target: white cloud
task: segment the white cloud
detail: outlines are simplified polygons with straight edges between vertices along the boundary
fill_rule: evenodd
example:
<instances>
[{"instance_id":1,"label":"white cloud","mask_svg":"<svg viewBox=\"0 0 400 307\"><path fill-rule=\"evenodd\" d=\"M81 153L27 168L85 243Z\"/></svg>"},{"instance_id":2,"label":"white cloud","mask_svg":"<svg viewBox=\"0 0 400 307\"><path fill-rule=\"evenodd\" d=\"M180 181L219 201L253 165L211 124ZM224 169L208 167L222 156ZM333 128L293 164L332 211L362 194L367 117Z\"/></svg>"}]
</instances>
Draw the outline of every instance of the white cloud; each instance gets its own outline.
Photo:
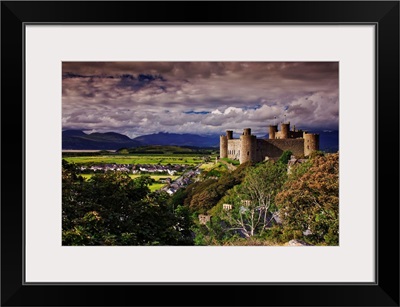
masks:
<instances>
[{"instance_id":1,"label":"white cloud","mask_svg":"<svg viewBox=\"0 0 400 307\"><path fill-rule=\"evenodd\" d=\"M70 128L88 130L92 129L103 132L112 131L123 133L131 137L160 131L220 134L229 129L241 134L242 129L249 127L255 133L264 133L269 125L281 122L285 117L298 127L338 128L338 63L224 63L130 63L84 63L63 65L63 72L70 72L82 76L63 79L62 122L64 129ZM139 82L138 74L148 74L151 78L143 82ZM123 73L133 77L120 78ZM97 74L110 77L92 77Z\"/></svg>"}]
</instances>

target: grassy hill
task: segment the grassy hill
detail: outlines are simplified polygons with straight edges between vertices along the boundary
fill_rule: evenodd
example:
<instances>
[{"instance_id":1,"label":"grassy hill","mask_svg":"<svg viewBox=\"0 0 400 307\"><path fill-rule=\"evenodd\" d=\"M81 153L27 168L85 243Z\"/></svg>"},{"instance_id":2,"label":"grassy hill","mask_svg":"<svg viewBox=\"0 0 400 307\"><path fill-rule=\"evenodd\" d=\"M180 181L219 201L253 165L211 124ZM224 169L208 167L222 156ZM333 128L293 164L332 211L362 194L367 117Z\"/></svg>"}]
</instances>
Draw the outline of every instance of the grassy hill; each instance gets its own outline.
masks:
<instances>
[{"instance_id":1,"label":"grassy hill","mask_svg":"<svg viewBox=\"0 0 400 307\"><path fill-rule=\"evenodd\" d=\"M62 132L62 149L66 150L70 149L71 150L116 150L123 147L136 147L142 145L140 142L133 140L128 137L124 135L112 132L102 133L95 133L87 134L82 131L78 130L67 130Z\"/></svg>"}]
</instances>

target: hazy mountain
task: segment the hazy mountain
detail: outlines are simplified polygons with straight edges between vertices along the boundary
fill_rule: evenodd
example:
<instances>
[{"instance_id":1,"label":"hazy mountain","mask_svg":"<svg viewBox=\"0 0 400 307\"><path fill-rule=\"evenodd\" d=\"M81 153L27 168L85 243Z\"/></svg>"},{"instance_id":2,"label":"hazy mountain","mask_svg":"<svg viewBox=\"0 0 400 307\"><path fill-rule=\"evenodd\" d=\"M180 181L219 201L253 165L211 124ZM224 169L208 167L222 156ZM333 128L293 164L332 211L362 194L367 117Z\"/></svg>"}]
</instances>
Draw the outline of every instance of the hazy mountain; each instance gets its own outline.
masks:
<instances>
[{"instance_id":1,"label":"hazy mountain","mask_svg":"<svg viewBox=\"0 0 400 307\"><path fill-rule=\"evenodd\" d=\"M113 132L101 133L95 133L87 134L79 130L67 130L62 133L62 149L89 150L114 150L122 148L133 148L141 146L152 145L182 146L195 147L219 147L219 135L206 136L202 136L194 134L186 134L166 133L162 132L154 134L144 135L131 139L128 136ZM339 132L336 130L322 130L309 132L320 134L320 150L327 152L337 152L339 149ZM265 137L268 138L268 133Z\"/></svg>"},{"instance_id":2,"label":"hazy mountain","mask_svg":"<svg viewBox=\"0 0 400 307\"><path fill-rule=\"evenodd\" d=\"M113 132L101 133L95 133L87 134L82 131L78 130L67 130L62 132L62 149L65 150L71 149L74 150L116 150L124 147L128 148L137 147L142 145L140 142L133 140L128 137L124 135Z\"/></svg>"},{"instance_id":3,"label":"hazy mountain","mask_svg":"<svg viewBox=\"0 0 400 307\"><path fill-rule=\"evenodd\" d=\"M138 141L145 145L167 145L184 146L207 147L219 147L219 135L207 136L202 136L194 134L183 134L167 133L159 132L161 133L145 135L134 138L133 140Z\"/></svg>"},{"instance_id":4,"label":"hazy mountain","mask_svg":"<svg viewBox=\"0 0 400 307\"><path fill-rule=\"evenodd\" d=\"M62 136L65 137L71 137L86 136L87 134L80 130L66 130L62 132Z\"/></svg>"}]
</instances>

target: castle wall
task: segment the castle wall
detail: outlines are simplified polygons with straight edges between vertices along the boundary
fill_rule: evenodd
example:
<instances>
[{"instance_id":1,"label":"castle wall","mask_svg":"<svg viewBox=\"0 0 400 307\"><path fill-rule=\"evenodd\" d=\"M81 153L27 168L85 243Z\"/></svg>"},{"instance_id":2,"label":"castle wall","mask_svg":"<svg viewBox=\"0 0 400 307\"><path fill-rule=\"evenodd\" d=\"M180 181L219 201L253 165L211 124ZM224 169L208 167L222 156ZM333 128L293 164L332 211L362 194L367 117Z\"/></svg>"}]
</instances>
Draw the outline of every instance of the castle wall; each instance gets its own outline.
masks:
<instances>
[{"instance_id":1,"label":"castle wall","mask_svg":"<svg viewBox=\"0 0 400 307\"><path fill-rule=\"evenodd\" d=\"M259 162L264 161L266 156L267 150L267 144L268 144L265 139L257 139L256 149L255 162Z\"/></svg>"},{"instance_id":2,"label":"castle wall","mask_svg":"<svg viewBox=\"0 0 400 307\"><path fill-rule=\"evenodd\" d=\"M272 159L276 159L280 157L284 151L291 151L296 157L307 156L314 151L319 150L319 135L305 132L294 128L290 132L290 124L282 124L282 131L276 131L278 126L270 126L270 139L257 139L257 137L251 134L251 128L245 128L239 139L232 139L232 130L227 130L225 135L220 135L220 157L239 160L241 164L250 161L257 162L264 161L268 157Z\"/></svg>"},{"instance_id":3,"label":"castle wall","mask_svg":"<svg viewBox=\"0 0 400 307\"><path fill-rule=\"evenodd\" d=\"M289 138L303 138L303 131L301 130L297 131L289 131Z\"/></svg>"},{"instance_id":4,"label":"castle wall","mask_svg":"<svg viewBox=\"0 0 400 307\"><path fill-rule=\"evenodd\" d=\"M230 159L234 159L239 160L240 156L241 144L240 139L229 139L227 142L227 157Z\"/></svg>"},{"instance_id":5,"label":"castle wall","mask_svg":"<svg viewBox=\"0 0 400 307\"><path fill-rule=\"evenodd\" d=\"M265 157L266 156L273 158L280 157L285 150L290 150L294 155L299 157L304 155L304 139L299 138L297 139L273 139L275 140L270 139L262 140L266 143L261 146L262 150L261 155Z\"/></svg>"}]
</instances>

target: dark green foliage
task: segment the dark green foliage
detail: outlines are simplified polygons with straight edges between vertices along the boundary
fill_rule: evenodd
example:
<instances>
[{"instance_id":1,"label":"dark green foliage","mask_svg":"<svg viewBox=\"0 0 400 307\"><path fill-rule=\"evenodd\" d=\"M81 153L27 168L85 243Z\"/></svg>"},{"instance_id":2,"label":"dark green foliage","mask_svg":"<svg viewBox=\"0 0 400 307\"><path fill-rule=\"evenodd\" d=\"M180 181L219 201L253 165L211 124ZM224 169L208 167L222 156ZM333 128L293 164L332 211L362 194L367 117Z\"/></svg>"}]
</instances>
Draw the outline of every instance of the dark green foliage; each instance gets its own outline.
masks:
<instances>
[{"instance_id":1,"label":"dark green foliage","mask_svg":"<svg viewBox=\"0 0 400 307\"><path fill-rule=\"evenodd\" d=\"M143 176L133 180L127 174L118 172L109 172L92 176L87 182L75 174L74 166L63 162L63 201L62 205L63 221L63 245L181 245L192 244L190 230L191 224L188 218L188 212L179 207L175 209L169 205L168 200L169 196L165 193L150 193L148 185L153 179L147 176Z\"/></svg>"},{"instance_id":2,"label":"dark green foliage","mask_svg":"<svg viewBox=\"0 0 400 307\"><path fill-rule=\"evenodd\" d=\"M181 188L183 189L179 189L170 197L169 202L169 204L174 208L178 207L183 205L188 193L187 189Z\"/></svg>"},{"instance_id":3,"label":"dark green foliage","mask_svg":"<svg viewBox=\"0 0 400 307\"><path fill-rule=\"evenodd\" d=\"M203 213L215 206L228 190L232 188L236 185L240 184L244 177L246 167L241 165L241 167L238 167L235 171L231 172L227 172L222 175L218 180L214 179L208 179L204 181L195 183L189 186L187 190L188 193L184 203L191 208L191 210L196 212Z\"/></svg>"},{"instance_id":4,"label":"dark green foliage","mask_svg":"<svg viewBox=\"0 0 400 307\"><path fill-rule=\"evenodd\" d=\"M292 153L290 150L285 150L287 151L284 151L278 160L278 162L283 164L286 165L287 165L289 160L290 160Z\"/></svg>"},{"instance_id":5,"label":"dark green foliage","mask_svg":"<svg viewBox=\"0 0 400 307\"><path fill-rule=\"evenodd\" d=\"M287 176L286 171L286 166L281 163L275 163L268 161L246 169L245 176L241 183L236 185L231 190L227 191L219 204L210 211L212 215L217 217L224 221L226 231L232 236L239 235L248 238L262 235L267 228L272 224L272 214L275 210L274 197L280 190ZM232 205L232 209L224 211L222 207L224 203Z\"/></svg>"},{"instance_id":6,"label":"dark green foliage","mask_svg":"<svg viewBox=\"0 0 400 307\"><path fill-rule=\"evenodd\" d=\"M191 201L194 196L201 193L211 185L217 182L217 180L215 179L206 179L206 180L190 184L186 189L186 197L184 201L184 205L190 207Z\"/></svg>"},{"instance_id":7,"label":"dark green foliage","mask_svg":"<svg viewBox=\"0 0 400 307\"><path fill-rule=\"evenodd\" d=\"M226 162L230 163L236 166L240 165L240 161L227 158L223 158L219 159L222 160Z\"/></svg>"},{"instance_id":8,"label":"dark green foliage","mask_svg":"<svg viewBox=\"0 0 400 307\"><path fill-rule=\"evenodd\" d=\"M264 239L270 242L277 244L279 244L287 242L287 241L283 236L282 227L281 227L278 225L273 225L270 227L265 229L265 231L262 237Z\"/></svg>"},{"instance_id":9,"label":"dark green foliage","mask_svg":"<svg viewBox=\"0 0 400 307\"><path fill-rule=\"evenodd\" d=\"M206 176L209 177L221 177L222 173L218 170L216 169L212 169L212 170L208 172ZM225 168L227 167L225 166L224 166Z\"/></svg>"},{"instance_id":10,"label":"dark green foliage","mask_svg":"<svg viewBox=\"0 0 400 307\"><path fill-rule=\"evenodd\" d=\"M221 245L232 238L232 233L226 232L226 223L217 216L212 217L212 222L209 222L205 225L201 225L197 224L196 227L192 227L195 237L194 241L195 245L200 245L204 246L211 245Z\"/></svg>"}]
</instances>

